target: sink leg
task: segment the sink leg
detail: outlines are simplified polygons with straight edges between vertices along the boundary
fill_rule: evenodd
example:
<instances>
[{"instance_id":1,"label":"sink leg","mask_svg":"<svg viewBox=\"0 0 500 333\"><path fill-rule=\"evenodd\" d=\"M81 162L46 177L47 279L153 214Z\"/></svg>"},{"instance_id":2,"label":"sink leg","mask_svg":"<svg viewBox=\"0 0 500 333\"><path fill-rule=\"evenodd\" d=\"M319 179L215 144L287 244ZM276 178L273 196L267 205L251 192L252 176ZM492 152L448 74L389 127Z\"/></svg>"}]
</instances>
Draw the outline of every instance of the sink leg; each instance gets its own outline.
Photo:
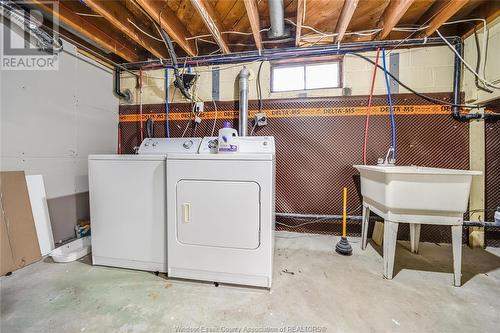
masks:
<instances>
[{"instance_id":1,"label":"sink leg","mask_svg":"<svg viewBox=\"0 0 500 333\"><path fill-rule=\"evenodd\" d=\"M453 256L454 278L454 286L458 287L461 286L461 269L462 247L462 225L455 225L450 228L452 228L452 240Z\"/></svg>"},{"instance_id":2,"label":"sink leg","mask_svg":"<svg viewBox=\"0 0 500 333\"><path fill-rule=\"evenodd\" d=\"M394 260L395 256L396 243L397 239L398 223L385 220L384 223L384 230L383 251L384 273L384 277L388 279L392 279L393 277Z\"/></svg>"},{"instance_id":3,"label":"sink leg","mask_svg":"<svg viewBox=\"0 0 500 333\"><path fill-rule=\"evenodd\" d=\"M419 243L420 236L421 224L415 224L411 223L409 224L410 228L410 242L411 252L414 253L418 253Z\"/></svg>"},{"instance_id":4,"label":"sink leg","mask_svg":"<svg viewBox=\"0 0 500 333\"><path fill-rule=\"evenodd\" d=\"M367 238L369 222L370 211L369 207L363 205L362 210L362 228L361 235L362 233L361 248L364 250L366 248L367 242Z\"/></svg>"}]
</instances>

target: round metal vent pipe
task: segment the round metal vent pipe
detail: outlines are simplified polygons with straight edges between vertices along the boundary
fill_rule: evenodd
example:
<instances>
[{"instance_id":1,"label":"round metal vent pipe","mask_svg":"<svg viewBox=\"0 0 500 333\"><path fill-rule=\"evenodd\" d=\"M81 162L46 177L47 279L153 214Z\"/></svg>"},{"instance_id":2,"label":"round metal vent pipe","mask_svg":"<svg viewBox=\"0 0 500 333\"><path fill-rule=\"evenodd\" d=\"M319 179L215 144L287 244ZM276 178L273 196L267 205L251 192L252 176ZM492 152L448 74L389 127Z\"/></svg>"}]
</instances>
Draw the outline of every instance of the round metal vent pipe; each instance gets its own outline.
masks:
<instances>
[{"instance_id":1,"label":"round metal vent pipe","mask_svg":"<svg viewBox=\"0 0 500 333\"><path fill-rule=\"evenodd\" d=\"M248 116L248 104L249 82L249 78L250 72L246 67L242 67L244 68L239 72L239 128L238 132L239 136L247 136Z\"/></svg>"},{"instance_id":2,"label":"round metal vent pipe","mask_svg":"<svg viewBox=\"0 0 500 333\"><path fill-rule=\"evenodd\" d=\"M268 33L268 38L279 38L285 36L284 8L283 0L268 0L270 21L271 23L271 28Z\"/></svg>"}]
</instances>

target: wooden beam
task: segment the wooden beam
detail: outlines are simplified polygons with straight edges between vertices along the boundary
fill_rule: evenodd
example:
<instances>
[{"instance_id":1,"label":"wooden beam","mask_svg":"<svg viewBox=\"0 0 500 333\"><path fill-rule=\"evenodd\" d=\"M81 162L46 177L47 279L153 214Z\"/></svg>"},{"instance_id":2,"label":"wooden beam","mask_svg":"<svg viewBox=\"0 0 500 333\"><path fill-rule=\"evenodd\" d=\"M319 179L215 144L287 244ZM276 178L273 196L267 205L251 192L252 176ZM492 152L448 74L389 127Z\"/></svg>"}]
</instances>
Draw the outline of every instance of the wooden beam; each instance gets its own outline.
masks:
<instances>
[{"instance_id":1,"label":"wooden beam","mask_svg":"<svg viewBox=\"0 0 500 333\"><path fill-rule=\"evenodd\" d=\"M34 4L39 9L59 20L60 24L87 38L107 51L114 53L127 61L132 62L138 61L139 57L135 50L123 40L118 40L106 33L83 17L76 14L59 2L57 10L45 0L32 0L30 4Z\"/></svg>"},{"instance_id":2,"label":"wooden beam","mask_svg":"<svg viewBox=\"0 0 500 333\"><path fill-rule=\"evenodd\" d=\"M500 16L500 3L498 2L490 3L492 2L487 2L474 13L479 17L485 17L488 25L496 19L496 18ZM478 22L475 27L467 29L465 33L463 34L462 39L464 40L468 37L474 34L474 30L479 30L483 28L483 22Z\"/></svg>"},{"instance_id":3,"label":"wooden beam","mask_svg":"<svg viewBox=\"0 0 500 333\"><path fill-rule=\"evenodd\" d=\"M224 27L217 13L208 0L191 0L192 5L197 11L201 17L204 22L206 26L210 31L214 39L219 46L222 52L226 54L231 52L227 44L228 44L225 38L222 34L222 31L224 31Z\"/></svg>"},{"instance_id":4,"label":"wooden beam","mask_svg":"<svg viewBox=\"0 0 500 333\"><path fill-rule=\"evenodd\" d=\"M379 22L378 26L382 26L382 30L377 37L379 39L385 39L390 33L413 3L415 0L392 0L386 8Z\"/></svg>"},{"instance_id":5,"label":"wooden beam","mask_svg":"<svg viewBox=\"0 0 500 333\"><path fill-rule=\"evenodd\" d=\"M261 50L263 47L260 31L261 30L259 14L256 0L244 0L245 7L250 24L257 49Z\"/></svg>"},{"instance_id":6,"label":"wooden beam","mask_svg":"<svg viewBox=\"0 0 500 333\"><path fill-rule=\"evenodd\" d=\"M134 15L124 6L116 2L97 0L85 0L85 4L95 12L99 14L116 28L129 37L129 38L149 51L155 56L159 58L164 58L168 57L164 43L155 40L147 36L138 30L133 24L129 22L129 19L134 19ZM150 31L143 25L139 22L133 22L137 25L143 30L147 32L151 35L158 35L158 31Z\"/></svg>"},{"instance_id":7,"label":"wooden beam","mask_svg":"<svg viewBox=\"0 0 500 333\"><path fill-rule=\"evenodd\" d=\"M194 43L186 39L187 38L191 37L191 35L176 15L168 6L166 1L144 0L135 0L167 33L189 56L195 56L196 54Z\"/></svg>"},{"instance_id":8,"label":"wooden beam","mask_svg":"<svg viewBox=\"0 0 500 333\"><path fill-rule=\"evenodd\" d=\"M431 7L430 19L428 19L427 25L428 27L419 35L422 37L430 36L444 23L448 20L460 10L469 0L449 0L438 5L437 8Z\"/></svg>"},{"instance_id":9,"label":"wooden beam","mask_svg":"<svg viewBox=\"0 0 500 333\"><path fill-rule=\"evenodd\" d=\"M336 28L335 30L337 34L336 41L338 42L342 41L343 38L353 15L357 7L359 0L345 0L340 16L337 22Z\"/></svg>"},{"instance_id":10,"label":"wooden beam","mask_svg":"<svg viewBox=\"0 0 500 333\"><path fill-rule=\"evenodd\" d=\"M295 44L297 47L300 46L301 35L301 31L304 18L304 11L305 1L307 0L298 0L297 5L297 10L296 29L296 33Z\"/></svg>"}]
</instances>

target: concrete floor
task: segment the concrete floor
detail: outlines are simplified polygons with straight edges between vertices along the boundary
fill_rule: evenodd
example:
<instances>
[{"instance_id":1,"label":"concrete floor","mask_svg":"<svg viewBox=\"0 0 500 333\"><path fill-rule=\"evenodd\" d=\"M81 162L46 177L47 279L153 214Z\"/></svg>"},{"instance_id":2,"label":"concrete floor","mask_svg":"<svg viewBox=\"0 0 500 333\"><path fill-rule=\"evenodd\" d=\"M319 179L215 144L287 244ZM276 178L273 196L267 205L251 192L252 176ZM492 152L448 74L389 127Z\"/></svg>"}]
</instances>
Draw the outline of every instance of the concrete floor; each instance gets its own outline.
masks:
<instances>
[{"instance_id":1,"label":"concrete floor","mask_svg":"<svg viewBox=\"0 0 500 333\"><path fill-rule=\"evenodd\" d=\"M351 239L354 251L352 257L343 257L331 251L338 237L278 233L276 243L273 289L269 290L220 285L217 289L213 284L168 279L146 272L91 266L89 257L70 264L56 264L47 259L15 272L11 277L1 277L1 332L181 332L194 331L231 332L303 332L366 332L498 332L500 325L500 249L474 250L465 247L463 254L463 287L457 288L452 286L451 246L422 243L419 255L409 253L407 242L400 242L397 249L395 275L392 281L382 279L381 249L371 244L365 252L359 249L359 239Z\"/></svg>"}]
</instances>

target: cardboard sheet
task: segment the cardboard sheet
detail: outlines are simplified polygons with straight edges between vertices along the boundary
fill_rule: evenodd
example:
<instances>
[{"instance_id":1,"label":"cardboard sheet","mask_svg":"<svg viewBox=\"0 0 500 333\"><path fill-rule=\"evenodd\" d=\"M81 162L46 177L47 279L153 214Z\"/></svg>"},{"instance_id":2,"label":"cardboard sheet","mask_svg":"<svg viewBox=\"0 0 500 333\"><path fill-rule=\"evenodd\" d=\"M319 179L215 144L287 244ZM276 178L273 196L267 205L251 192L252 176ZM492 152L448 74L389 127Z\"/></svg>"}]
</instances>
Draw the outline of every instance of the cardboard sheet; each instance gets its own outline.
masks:
<instances>
[{"instance_id":1,"label":"cardboard sheet","mask_svg":"<svg viewBox=\"0 0 500 333\"><path fill-rule=\"evenodd\" d=\"M27 188L25 175L23 171L9 171L7 172L0 172L0 190L2 210L1 213L2 217L1 236L2 243L1 264L1 275L23 267L41 259L41 254L36 232L32 211Z\"/></svg>"}]
</instances>

